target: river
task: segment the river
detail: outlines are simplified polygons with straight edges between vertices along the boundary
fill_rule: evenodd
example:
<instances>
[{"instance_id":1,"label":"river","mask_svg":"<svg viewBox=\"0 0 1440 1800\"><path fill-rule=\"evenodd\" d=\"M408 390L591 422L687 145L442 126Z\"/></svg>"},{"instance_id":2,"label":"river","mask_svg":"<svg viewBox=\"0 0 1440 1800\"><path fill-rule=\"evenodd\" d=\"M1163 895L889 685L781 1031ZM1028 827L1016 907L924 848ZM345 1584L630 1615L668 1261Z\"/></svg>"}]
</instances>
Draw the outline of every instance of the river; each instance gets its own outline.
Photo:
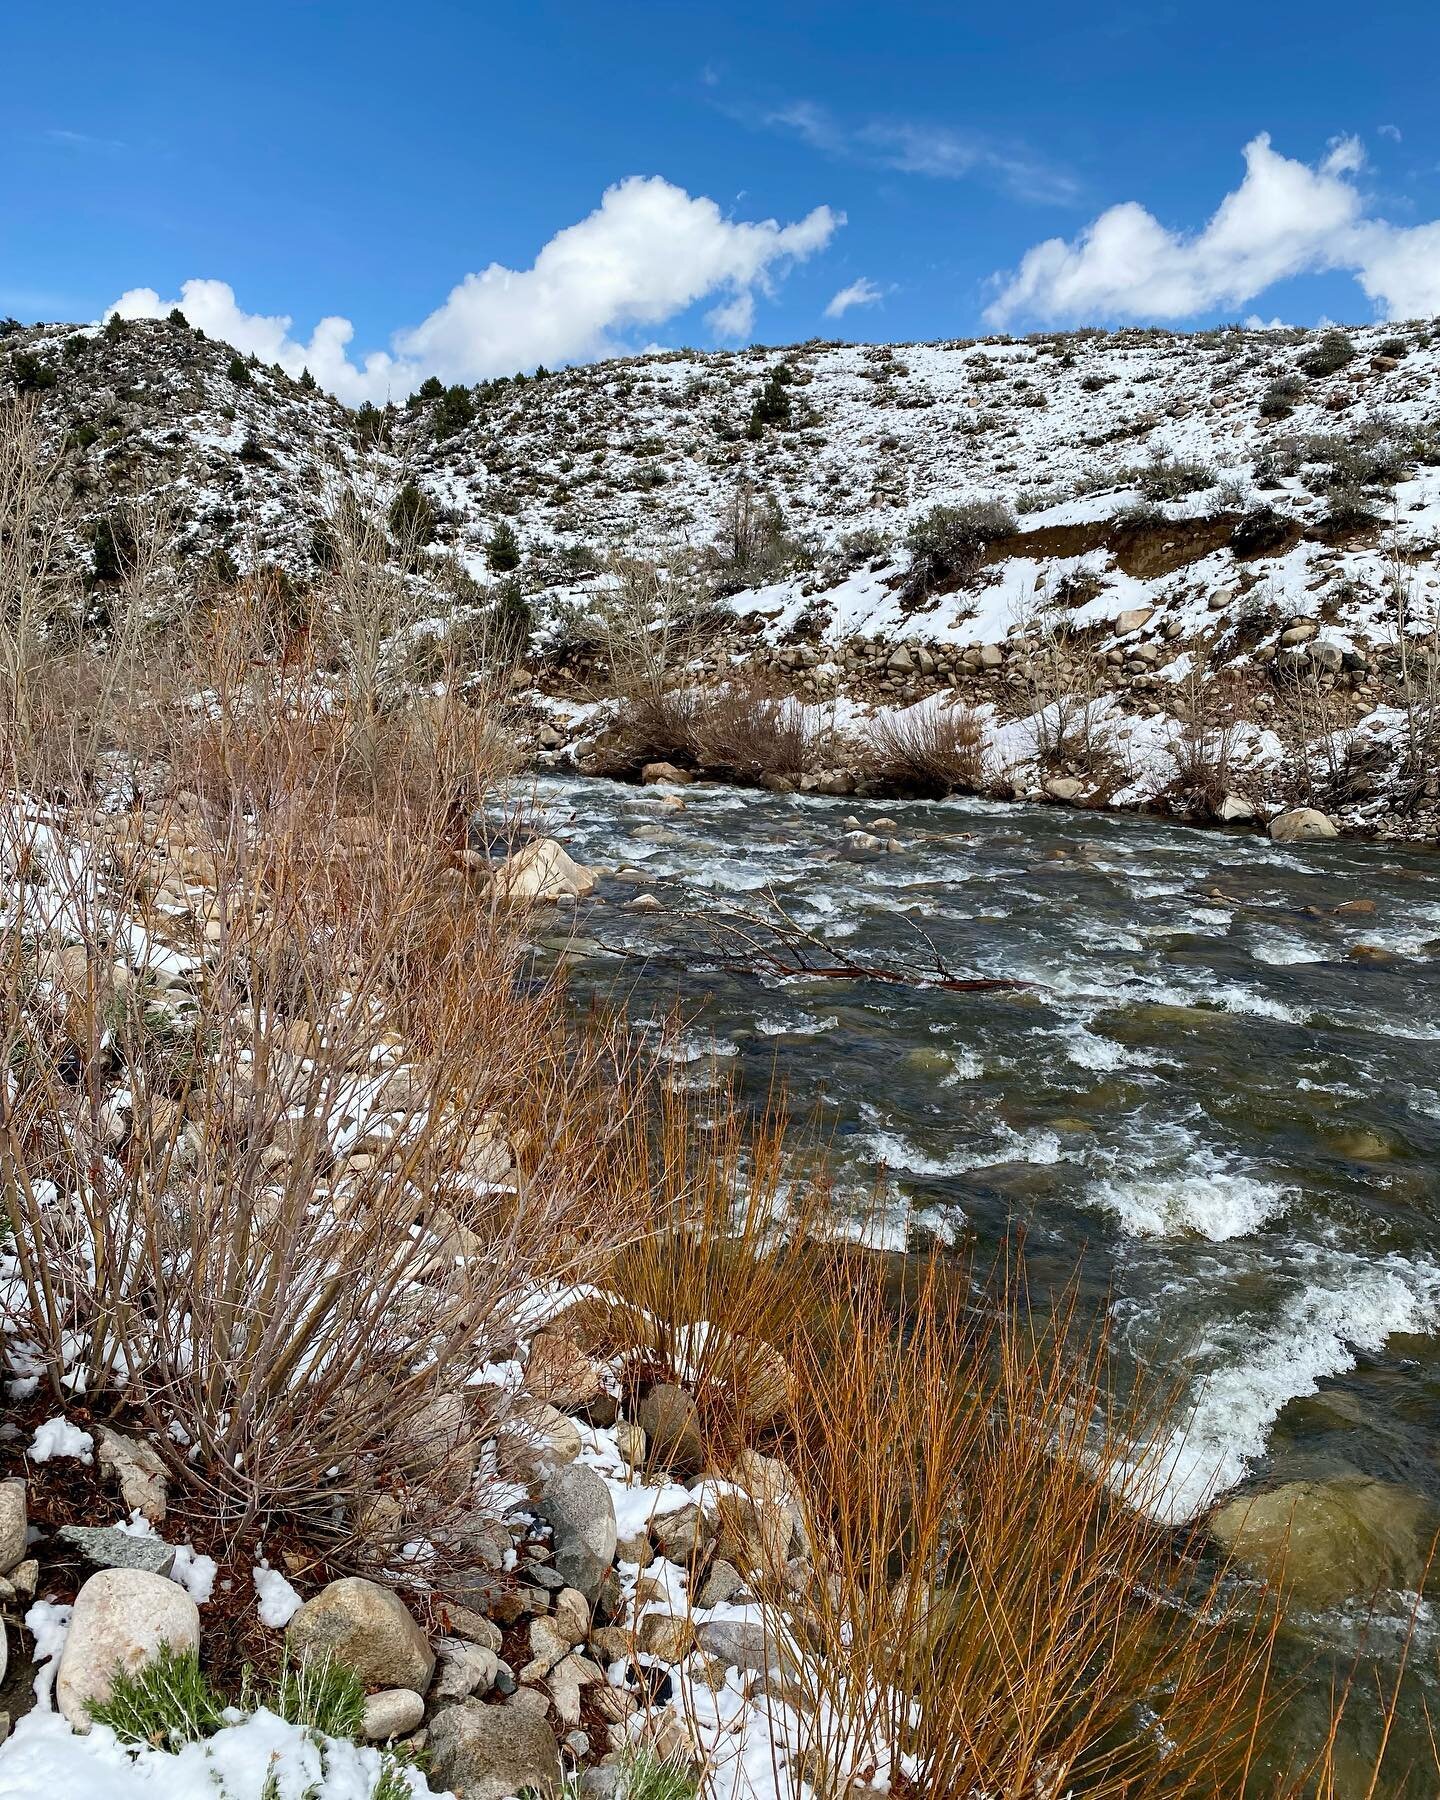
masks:
<instances>
[{"instance_id":1,"label":"river","mask_svg":"<svg viewBox=\"0 0 1440 1800\"><path fill-rule=\"evenodd\" d=\"M887 804L690 786L676 812L657 790L542 778L534 801L575 856L610 873L577 920L573 978L581 991L624 995L633 1019L661 1021L679 1001L688 1021L677 1054L684 1078L702 1082L724 1068L758 1098L779 1078L795 1111L813 1113L857 1202L887 1182L892 1243L975 1242L984 1250L1021 1225L1032 1275L1059 1282L1078 1267L1085 1303L1108 1311L1123 1358L1185 1378L1190 1409L1163 1458L1155 1508L1177 1522L1195 1515L1217 1490L1362 1473L1440 1501L1440 855L1423 847L1345 842L1283 846L1255 834L1196 831L1144 818L973 800ZM1018 979L1028 986L978 993L741 972L702 924L773 899L844 958L910 966L940 960L957 974ZM880 820L899 848L847 860L846 829ZM1353 1606L1310 1622L1314 1639L1343 1641L1356 1616ZM1397 1593L1379 1602L1397 1620L1412 1603ZM646 892L661 904L645 911L626 903Z\"/></svg>"}]
</instances>

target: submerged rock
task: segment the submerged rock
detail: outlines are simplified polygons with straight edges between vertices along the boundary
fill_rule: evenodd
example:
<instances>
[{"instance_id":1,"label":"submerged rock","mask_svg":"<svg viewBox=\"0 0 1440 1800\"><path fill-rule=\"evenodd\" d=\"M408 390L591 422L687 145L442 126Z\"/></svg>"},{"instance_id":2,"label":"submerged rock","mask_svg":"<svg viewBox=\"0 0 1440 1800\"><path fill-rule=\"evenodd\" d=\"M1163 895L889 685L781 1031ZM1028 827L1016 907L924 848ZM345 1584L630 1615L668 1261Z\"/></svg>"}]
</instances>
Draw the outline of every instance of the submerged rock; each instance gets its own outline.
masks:
<instances>
[{"instance_id":1,"label":"submerged rock","mask_svg":"<svg viewBox=\"0 0 1440 1800\"><path fill-rule=\"evenodd\" d=\"M1295 1481L1255 1495L1236 1498L1219 1507L1209 1523L1214 1537L1243 1563L1258 1572L1271 1572L1283 1563L1285 1589L1302 1605L1320 1608L1385 1589L1440 1593L1440 1568L1426 1574L1431 1547L1440 1528L1440 1509L1410 1489L1357 1474L1316 1481Z\"/></svg>"}]
</instances>

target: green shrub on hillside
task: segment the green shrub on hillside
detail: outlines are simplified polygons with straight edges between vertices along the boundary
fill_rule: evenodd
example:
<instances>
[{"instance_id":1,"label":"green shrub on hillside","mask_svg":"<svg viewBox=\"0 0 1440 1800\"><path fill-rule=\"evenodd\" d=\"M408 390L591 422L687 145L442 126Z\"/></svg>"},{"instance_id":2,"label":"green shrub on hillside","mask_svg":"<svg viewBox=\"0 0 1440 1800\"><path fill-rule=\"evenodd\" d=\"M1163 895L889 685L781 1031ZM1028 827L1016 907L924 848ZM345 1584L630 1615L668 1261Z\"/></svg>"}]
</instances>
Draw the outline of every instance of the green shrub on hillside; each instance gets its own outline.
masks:
<instances>
[{"instance_id":1,"label":"green shrub on hillside","mask_svg":"<svg viewBox=\"0 0 1440 1800\"><path fill-rule=\"evenodd\" d=\"M396 493L389 507L387 517L391 533L405 552L412 554L431 543L435 536L438 519L435 507L429 497L414 480L408 480Z\"/></svg>"},{"instance_id":2,"label":"green shrub on hillside","mask_svg":"<svg viewBox=\"0 0 1440 1800\"><path fill-rule=\"evenodd\" d=\"M944 580L962 576L975 567L989 544L1013 534L1017 528L1017 516L1008 502L997 498L979 498L955 505L937 505L920 517L911 527L904 540L912 560L906 588L912 596L930 592Z\"/></svg>"},{"instance_id":3,"label":"green shrub on hillside","mask_svg":"<svg viewBox=\"0 0 1440 1800\"><path fill-rule=\"evenodd\" d=\"M1357 353L1353 342L1345 332L1331 328L1323 333L1317 345L1300 359L1300 368L1311 377L1323 377L1337 372L1355 359Z\"/></svg>"},{"instance_id":4,"label":"green shrub on hillside","mask_svg":"<svg viewBox=\"0 0 1440 1800\"><path fill-rule=\"evenodd\" d=\"M435 436L439 439L455 436L472 421L475 411L474 401L469 390L460 384L446 388L432 409L431 421Z\"/></svg>"},{"instance_id":5,"label":"green shrub on hillside","mask_svg":"<svg viewBox=\"0 0 1440 1800\"><path fill-rule=\"evenodd\" d=\"M513 572L519 566L521 559L521 548L518 536L514 528L508 521L503 520L497 524L485 546L487 559L492 570L501 574Z\"/></svg>"}]
</instances>

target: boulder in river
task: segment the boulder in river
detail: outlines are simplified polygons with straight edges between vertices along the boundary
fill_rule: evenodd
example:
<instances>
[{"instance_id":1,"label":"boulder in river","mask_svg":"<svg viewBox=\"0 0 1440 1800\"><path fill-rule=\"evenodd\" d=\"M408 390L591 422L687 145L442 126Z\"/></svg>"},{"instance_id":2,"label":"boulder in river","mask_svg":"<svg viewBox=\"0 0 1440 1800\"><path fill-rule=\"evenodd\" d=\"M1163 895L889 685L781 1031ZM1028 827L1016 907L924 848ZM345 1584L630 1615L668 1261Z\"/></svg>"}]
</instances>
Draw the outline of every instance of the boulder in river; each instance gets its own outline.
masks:
<instances>
[{"instance_id":1,"label":"boulder in river","mask_svg":"<svg viewBox=\"0 0 1440 1800\"><path fill-rule=\"evenodd\" d=\"M1278 842L1316 841L1338 838L1338 829L1328 815L1314 808L1303 807L1289 810L1272 819L1269 826L1269 837Z\"/></svg>"},{"instance_id":2,"label":"boulder in river","mask_svg":"<svg viewBox=\"0 0 1440 1800\"><path fill-rule=\"evenodd\" d=\"M597 878L592 871L572 859L560 843L550 838L537 838L513 853L497 868L492 879L491 892L501 901L513 904L542 903L577 899L589 894L595 887Z\"/></svg>"},{"instance_id":3,"label":"boulder in river","mask_svg":"<svg viewBox=\"0 0 1440 1800\"><path fill-rule=\"evenodd\" d=\"M1431 1547L1440 1528L1440 1509L1411 1489L1355 1473L1322 1480L1290 1482L1262 1493L1238 1497L1223 1504L1210 1519L1211 1533L1241 1562L1263 1574L1283 1565L1285 1588L1300 1605L1319 1608L1370 1595L1378 1589L1440 1592L1440 1568L1425 1576Z\"/></svg>"}]
</instances>

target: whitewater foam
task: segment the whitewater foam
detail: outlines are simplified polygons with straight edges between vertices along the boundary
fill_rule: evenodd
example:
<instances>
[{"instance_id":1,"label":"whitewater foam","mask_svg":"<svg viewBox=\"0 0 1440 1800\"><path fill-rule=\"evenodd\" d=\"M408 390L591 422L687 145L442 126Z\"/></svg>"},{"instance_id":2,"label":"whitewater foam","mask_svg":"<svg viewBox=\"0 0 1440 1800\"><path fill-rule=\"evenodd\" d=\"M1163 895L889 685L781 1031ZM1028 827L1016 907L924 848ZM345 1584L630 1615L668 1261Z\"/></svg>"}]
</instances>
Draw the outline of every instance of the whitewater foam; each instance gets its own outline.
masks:
<instances>
[{"instance_id":1,"label":"whitewater foam","mask_svg":"<svg viewBox=\"0 0 1440 1800\"><path fill-rule=\"evenodd\" d=\"M1328 1252L1326 1279L1306 1285L1283 1301L1277 1318L1254 1335L1233 1360L1208 1372L1197 1386L1185 1424L1141 1453L1136 1461L1111 1473L1115 1484L1154 1517L1176 1524L1194 1517L1218 1495L1239 1482L1264 1453L1275 1420L1288 1402L1317 1392L1321 1382L1356 1367L1358 1352L1377 1353L1395 1333L1429 1333L1440 1327L1440 1266L1426 1260L1412 1262L1394 1253L1373 1263L1354 1255ZM1227 1329L1233 1344L1234 1322Z\"/></svg>"}]
</instances>

